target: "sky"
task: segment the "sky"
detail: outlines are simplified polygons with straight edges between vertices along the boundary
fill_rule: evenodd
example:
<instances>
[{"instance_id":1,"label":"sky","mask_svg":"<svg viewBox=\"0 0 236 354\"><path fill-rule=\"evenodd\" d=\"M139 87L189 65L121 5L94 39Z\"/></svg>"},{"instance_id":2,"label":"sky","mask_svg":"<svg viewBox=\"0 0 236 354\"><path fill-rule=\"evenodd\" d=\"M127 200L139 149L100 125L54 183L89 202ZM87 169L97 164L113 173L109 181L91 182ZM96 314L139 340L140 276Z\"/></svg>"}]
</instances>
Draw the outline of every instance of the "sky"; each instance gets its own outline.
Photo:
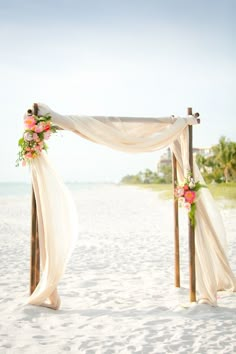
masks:
<instances>
[{"instance_id":1,"label":"sky","mask_svg":"<svg viewBox=\"0 0 236 354\"><path fill-rule=\"evenodd\" d=\"M15 167L18 140L23 133L23 115L34 102L42 102L61 114L101 115L153 117L174 115L185 116L187 107L193 107L193 112L200 112L201 124L194 128L194 147L208 147L217 143L222 135L236 142L236 114L235 101L236 71L235 25L236 2L232 0L116 0L54 0L50 1L20 0L0 0L0 118L1 128L0 151L0 182L30 181L30 173L28 168ZM157 162L163 151L135 155L122 153L84 140L70 132L63 132L51 138L49 142L49 156L65 181L76 182L118 182L122 176L150 168L155 171Z\"/></svg>"}]
</instances>

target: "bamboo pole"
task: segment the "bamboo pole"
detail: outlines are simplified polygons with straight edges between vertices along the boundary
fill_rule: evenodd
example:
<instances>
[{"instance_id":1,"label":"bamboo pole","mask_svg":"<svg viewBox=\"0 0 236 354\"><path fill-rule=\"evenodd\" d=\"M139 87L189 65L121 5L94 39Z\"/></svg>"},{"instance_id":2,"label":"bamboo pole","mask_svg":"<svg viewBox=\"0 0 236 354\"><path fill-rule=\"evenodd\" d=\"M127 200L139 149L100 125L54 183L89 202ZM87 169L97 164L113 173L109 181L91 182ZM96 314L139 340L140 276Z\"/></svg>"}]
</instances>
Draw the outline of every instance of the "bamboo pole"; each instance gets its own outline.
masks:
<instances>
[{"instance_id":1,"label":"bamboo pole","mask_svg":"<svg viewBox=\"0 0 236 354\"><path fill-rule=\"evenodd\" d=\"M195 259L195 233L194 228L191 224L189 219L188 231L189 229L189 271L190 291L190 302L196 302L196 280ZM193 134L192 125L188 125L189 133L189 161L190 171L193 177ZM191 107L187 108L187 115L192 115L192 108Z\"/></svg>"},{"instance_id":2,"label":"bamboo pole","mask_svg":"<svg viewBox=\"0 0 236 354\"><path fill-rule=\"evenodd\" d=\"M40 257L39 242L38 227L37 212L37 208L34 190L32 185L32 195L31 216L31 249L30 270L30 294L32 294L40 280ZM34 104L33 114L37 115L38 113L38 108L37 104ZM32 114L32 110L28 110L28 114Z\"/></svg>"},{"instance_id":3,"label":"bamboo pole","mask_svg":"<svg viewBox=\"0 0 236 354\"><path fill-rule=\"evenodd\" d=\"M174 205L173 203L174 209L174 239L175 259L175 285L176 287L180 287L180 262L179 241L179 221L178 206L178 202L177 197L176 199L174 195ZM176 187L177 181L177 162L176 157L173 152L172 155L172 176L173 190L173 194Z\"/></svg>"},{"instance_id":4,"label":"bamboo pole","mask_svg":"<svg viewBox=\"0 0 236 354\"><path fill-rule=\"evenodd\" d=\"M31 257L30 264L31 262L30 273L30 294L32 294L36 287L38 283L39 279L39 254L38 235L37 214L36 201L34 191L32 186L32 192L31 221Z\"/></svg>"}]
</instances>

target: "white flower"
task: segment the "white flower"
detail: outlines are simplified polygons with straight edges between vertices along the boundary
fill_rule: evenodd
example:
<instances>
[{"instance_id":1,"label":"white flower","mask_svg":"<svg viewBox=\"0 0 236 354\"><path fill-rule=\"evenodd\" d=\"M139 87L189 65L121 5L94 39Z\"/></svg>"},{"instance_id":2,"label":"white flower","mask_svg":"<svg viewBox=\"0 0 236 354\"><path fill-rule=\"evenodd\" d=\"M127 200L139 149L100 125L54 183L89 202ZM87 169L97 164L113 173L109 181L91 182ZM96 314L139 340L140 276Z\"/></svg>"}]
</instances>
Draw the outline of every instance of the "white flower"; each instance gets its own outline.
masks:
<instances>
[{"instance_id":1,"label":"white flower","mask_svg":"<svg viewBox=\"0 0 236 354\"><path fill-rule=\"evenodd\" d=\"M189 212L191 209L191 204L189 202L185 202L184 204L184 208Z\"/></svg>"},{"instance_id":2,"label":"white flower","mask_svg":"<svg viewBox=\"0 0 236 354\"><path fill-rule=\"evenodd\" d=\"M178 199L178 203L180 207L183 207L185 202L185 198L183 197L179 197Z\"/></svg>"},{"instance_id":3,"label":"white flower","mask_svg":"<svg viewBox=\"0 0 236 354\"><path fill-rule=\"evenodd\" d=\"M32 141L33 139L33 134L29 132L26 132L24 135L24 140L27 141Z\"/></svg>"},{"instance_id":4,"label":"white flower","mask_svg":"<svg viewBox=\"0 0 236 354\"><path fill-rule=\"evenodd\" d=\"M191 176L189 183L189 188L192 189L195 187L195 183L193 178Z\"/></svg>"},{"instance_id":5,"label":"white flower","mask_svg":"<svg viewBox=\"0 0 236 354\"><path fill-rule=\"evenodd\" d=\"M189 188L192 189L195 187L195 184L192 180L189 184Z\"/></svg>"}]
</instances>

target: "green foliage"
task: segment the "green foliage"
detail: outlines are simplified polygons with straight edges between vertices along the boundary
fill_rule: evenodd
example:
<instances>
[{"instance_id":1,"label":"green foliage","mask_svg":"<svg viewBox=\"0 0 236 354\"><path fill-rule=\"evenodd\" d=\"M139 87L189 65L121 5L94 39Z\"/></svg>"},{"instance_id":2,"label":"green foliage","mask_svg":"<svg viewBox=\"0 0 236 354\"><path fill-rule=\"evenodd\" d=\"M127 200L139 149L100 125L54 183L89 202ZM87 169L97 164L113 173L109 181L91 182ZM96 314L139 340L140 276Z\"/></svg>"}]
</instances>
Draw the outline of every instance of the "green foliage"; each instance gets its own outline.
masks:
<instances>
[{"instance_id":1,"label":"green foliage","mask_svg":"<svg viewBox=\"0 0 236 354\"><path fill-rule=\"evenodd\" d=\"M163 176L163 178L164 182L162 183L166 183L168 184L172 182L172 167L171 163L167 164L166 164L160 167L160 171Z\"/></svg>"},{"instance_id":2,"label":"green foliage","mask_svg":"<svg viewBox=\"0 0 236 354\"><path fill-rule=\"evenodd\" d=\"M208 185L208 187L212 194L214 198L219 199L227 199L233 201L231 202L236 201L236 183L232 182L228 183L219 183L221 184L216 183L212 183Z\"/></svg>"},{"instance_id":3,"label":"green foliage","mask_svg":"<svg viewBox=\"0 0 236 354\"><path fill-rule=\"evenodd\" d=\"M195 184L194 190L197 192L200 188L207 188L207 186L203 184L201 184L198 180Z\"/></svg>"},{"instance_id":4,"label":"green foliage","mask_svg":"<svg viewBox=\"0 0 236 354\"><path fill-rule=\"evenodd\" d=\"M194 202L191 206L191 208L188 214L190 221L191 224L194 228L196 224L195 217L196 205Z\"/></svg>"},{"instance_id":5,"label":"green foliage","mask_svg":"<svg viewBox=\"0 0 236 354\"><path fill-rule=\"evenodd\" d=\"M214 145L209 156L204 156L200 154L196 155L196 161L200 169L207 184L216 183L231 182L236 182L236 142L231 141L225 137L221 137L218 144ZM129 184L170 184L172 181L172 168L171 163L160 166L160 175L154 172L149 169L144 170L135 175L128 175L122 178L121 182ZM203 187L201 184L199 187Z\"/></svg>"},{"instance_id":6,"label":"green foliage","mask_svg":"<svg viewBox=\"0 0 236 354\"><path fill-rule=\"evenodd\" d=\"M170 183L168 178L167 180L165 177L166 176L160 177L158 176L156 172L154 172L149 169L145 169L144 171L140 171L138 174L134 175L127 175L122 178L121 183L128 184L153 184L166 183Z\"/></svg>"},{"instance_id":7,"label":"green foliage","mask_svg":"<svg viewBox=\"0 0 236 354\"><path fill-rule=\"evenodd\" d=\"M123 177L121 181L121 183L128 184L141 184L142 182L139 176L137 175L127 175Z\"/></svg>"},{"instance_id":8,"label":"green foliage","mask_svg":"<svg viewBox=\"0 0 236 354\"><path fill-rule=\"evenodd\" d=\"M207 183L211 183L213 182L220 183L224 182L228 183L236 180L236 142L231 141L225 137L221 137L218 144L214 145L211 150L212 152L210 156L206 157L199 154L196 157L196 161Z\"/></svg>"}]
</instances>

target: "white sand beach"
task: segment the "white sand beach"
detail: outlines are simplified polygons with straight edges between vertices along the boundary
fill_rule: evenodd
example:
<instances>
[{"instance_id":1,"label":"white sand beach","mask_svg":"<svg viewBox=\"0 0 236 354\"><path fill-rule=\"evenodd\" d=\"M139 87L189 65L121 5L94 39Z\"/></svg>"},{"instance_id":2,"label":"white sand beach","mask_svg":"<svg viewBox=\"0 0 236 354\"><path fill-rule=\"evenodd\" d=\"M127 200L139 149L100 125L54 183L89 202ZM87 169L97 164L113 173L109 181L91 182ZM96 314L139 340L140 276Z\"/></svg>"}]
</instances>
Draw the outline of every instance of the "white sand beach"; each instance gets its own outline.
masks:
<instances>
[{"instance_id":1,"label":"white sand beach","mask_svg":"<svg viewBox=\"0 0 236 354\"><path fill-rule=\"evenodd\" d=\"M187 222L185 214L181 212L181 289L174 288L173 210L172 201L161 199L156 192L125 186L102 185L85 187L79 189L73 188L73 194L77 204L80 229L77 245L59 287L62 303L60 310L56 311L26 304L29 291L30 223L30 195L0 196L0 349L1 354L77 353L86 354L155 354L160 353L217 354L236 353L236 293L219 292L217 307L189 303L188 286L188 247ZM232 269L236 274L236 209L224 208L221 202L220 207L228 237L228 255Z\"/></svg>"}]
</instances>

